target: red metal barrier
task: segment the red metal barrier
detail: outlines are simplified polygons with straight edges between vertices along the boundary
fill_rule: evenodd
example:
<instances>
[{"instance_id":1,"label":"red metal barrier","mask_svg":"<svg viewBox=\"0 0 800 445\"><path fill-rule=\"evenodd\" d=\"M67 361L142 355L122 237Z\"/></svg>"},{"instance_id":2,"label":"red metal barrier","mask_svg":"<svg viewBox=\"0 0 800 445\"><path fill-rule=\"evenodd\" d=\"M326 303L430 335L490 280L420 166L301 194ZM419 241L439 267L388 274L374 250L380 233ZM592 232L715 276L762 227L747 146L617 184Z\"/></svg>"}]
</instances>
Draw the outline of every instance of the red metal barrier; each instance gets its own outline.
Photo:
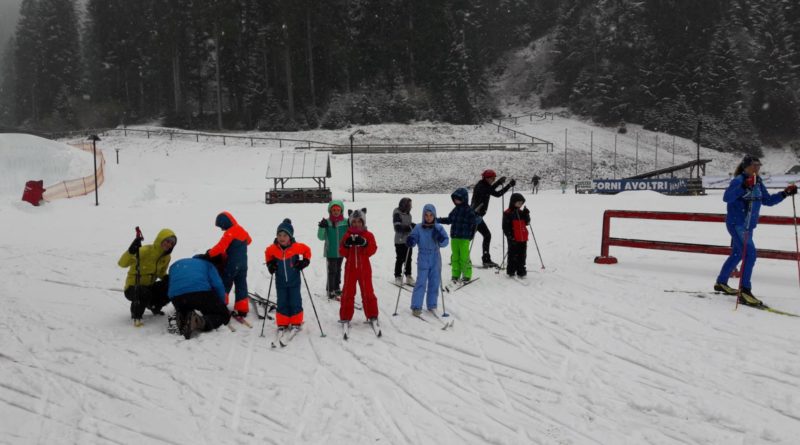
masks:
<instances>
[{"instance_id":1,"label":"red metal barrier","mask_svg":"<svg viewBox=\"0 0 800 445\"><path fill-rule=\"evenodd\" d=\"M641 211L615 210L606 210L603 217L603 229L600 256L595 257L594 262L600 264L614 264L618 262L616 258L609 255L609 247L613 246L710 254L729 255L731 251L730 246L722 246L649 240L618 238L610 237L611 218L625 218L675 221L712 222L724 223L726 215L722 214ZM757 257L797 261L799 256L793 251L783 251L763 249L759 249ZM758 224L789 225L794 225L795 221L793 217L771 216L759 216Z\"/></svg>"}]
</instances>

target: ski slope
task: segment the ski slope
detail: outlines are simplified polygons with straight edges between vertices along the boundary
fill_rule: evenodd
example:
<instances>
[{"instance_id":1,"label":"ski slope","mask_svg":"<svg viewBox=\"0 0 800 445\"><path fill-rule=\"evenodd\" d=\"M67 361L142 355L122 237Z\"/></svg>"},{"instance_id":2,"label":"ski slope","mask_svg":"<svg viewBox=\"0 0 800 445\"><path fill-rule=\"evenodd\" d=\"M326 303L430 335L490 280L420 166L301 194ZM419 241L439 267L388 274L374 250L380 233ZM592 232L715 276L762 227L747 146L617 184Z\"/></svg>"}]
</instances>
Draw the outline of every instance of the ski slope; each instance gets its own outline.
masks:
<instances>
[{"instance_id":1,"label":"ski slope","mask_svg":"<svg viewBox=\"0 0 800 445\"><path fill-rule=\"evenodd\" d=\"M600 267L591 261L599 254L602 211L612 209L724 212L719 191L702 197L667 197L647 191L599 197L549 191L526 197L544 264L542 268L533 243L528 243L528 278L522 281L479 268L474 273L480 280L444 298L456 326L446 332L410 316L410 294L400 293L399 316L392 317L399 289L390 284L393 262L391 212L403 194L368 192L372 187L388 191L399 177L372 171L373 160L357 159L356 203L350 201L349 156L333 157L331 186L347 207L368 207L367 224L380 246L372 261L384 337L376 338L357 310L349 342L340 339L337 304L324 301L325 263L316 232L326 204L264 205L266 161L275 149L153 139L108 137L100 144L108 159L120 148L120 164L109 162L97 207L92 196L50 203L35 209L8 196L0 204L4 233L0 246L0 419L0 443L55 443L488 444L795 444L800 436L800 320L741 307L723 295L705 299L664 290L710 290L724 258L717 256L612 248L618 265ZM205 251L220 238L213 219L221 210L229 210L252 235L248 280L252 291L268 294L263 252L283 218L292 218L297 239L311 246L314 256L306 274L325 336L321 337L308 294L303 290L306 326L287 348L271 349L272 325L266 338L259 337L260 323L251 314L254 330L235 323L236 333L223 328L188 340L166 332L166 319L145 315L145 327L132 328L127 303L120 291L126 272L115 264L140 225L148 243L163 226L173 229L179 237L173 260ZM628 220L613 223L613 235L722 245L730 242L722 225ZM788 261L758 260L753 292L775 307L800 314L797 265ZM401 178L421 182L440 173L470 187L478 178L438 155L417 155L394 170L410 172ZM793 228L759 226L754 237L760 248L794 250ZM432 202L442 215L450 210L450 183L436 192L412 193L414 221L419 221L423 204ZM501 260L500 198L492 198L487 220L493 233L493 258ZM493 168L505 176L503 156L492 152L475 158L473 169ZM762 210L767 215L792 215L791 202Z\"/></svg>"}]
</instances>

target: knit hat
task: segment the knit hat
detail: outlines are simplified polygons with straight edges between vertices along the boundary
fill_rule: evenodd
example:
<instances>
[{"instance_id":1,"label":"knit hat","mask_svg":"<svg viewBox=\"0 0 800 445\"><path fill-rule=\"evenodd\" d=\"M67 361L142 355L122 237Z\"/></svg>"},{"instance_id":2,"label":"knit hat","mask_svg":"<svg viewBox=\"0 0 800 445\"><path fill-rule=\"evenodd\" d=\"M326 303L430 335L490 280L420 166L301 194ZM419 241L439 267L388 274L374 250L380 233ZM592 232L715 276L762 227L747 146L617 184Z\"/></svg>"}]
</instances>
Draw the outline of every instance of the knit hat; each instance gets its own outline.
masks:
<instances>
[{"instance_id":1,"label":"knit hat","mask_svg":"<svg viewBox=\"0 0 800 445\"><path fill-rule=\"evenodd\" d=\"M494 170L490 169L487 169L482 172L482 178L486 179L487 178L492 178L496 177L496 174Z\"/></svg>"},{"instance_id":2,"label":"knit hat","mask_svg":"<svg viewBox=\"0 0 800 445\"><path fill-rule=\"evenodd\" d=\"M290 236L291 237L293 237L294 230L292 224L291 220L288 218L286 218L279 224L277 229L277 233L284 232Z\"/></svg>"},{"instance_id":3,"label":"knit hat","mask_svg":"<svg viewBox=\"0 0 800 445\"><path fill-rule=\"evenodd\" d=\"M354 220L359 218L362 222L365 229L366 227L366 215L367 209L363 207L362 209L350 210L348 211L349 215L349 224L352 226Z\"/></svg>"}]
</instances>

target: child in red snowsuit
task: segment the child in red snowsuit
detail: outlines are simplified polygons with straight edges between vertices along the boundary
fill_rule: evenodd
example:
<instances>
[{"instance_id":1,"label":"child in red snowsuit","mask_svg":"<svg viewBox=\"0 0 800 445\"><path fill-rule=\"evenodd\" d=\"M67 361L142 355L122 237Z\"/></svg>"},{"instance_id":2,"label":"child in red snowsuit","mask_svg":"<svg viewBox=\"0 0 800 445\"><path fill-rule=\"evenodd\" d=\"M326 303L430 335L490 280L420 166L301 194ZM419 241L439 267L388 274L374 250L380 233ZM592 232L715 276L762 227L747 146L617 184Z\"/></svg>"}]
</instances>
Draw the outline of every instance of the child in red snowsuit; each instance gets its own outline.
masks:
<instances>
[{"instance_id":1,"label":"child in red snowsuit","mask_svg":"<svg viewBox=\"0 0 800 445\"><path fill-rule=\"evenodd\" d=\"M378 315L378 306L372 283L372 270L369 258L377 252L377 246L373 234L367 230L365 222L366 208L349 212L349 227L340 244L340 255L346 259L340 310L340 322L348 322L352 320L354 309L354 300L357 282L360 288L364 312L368 320L377 319Z\"/></svg>"}]
</instances>

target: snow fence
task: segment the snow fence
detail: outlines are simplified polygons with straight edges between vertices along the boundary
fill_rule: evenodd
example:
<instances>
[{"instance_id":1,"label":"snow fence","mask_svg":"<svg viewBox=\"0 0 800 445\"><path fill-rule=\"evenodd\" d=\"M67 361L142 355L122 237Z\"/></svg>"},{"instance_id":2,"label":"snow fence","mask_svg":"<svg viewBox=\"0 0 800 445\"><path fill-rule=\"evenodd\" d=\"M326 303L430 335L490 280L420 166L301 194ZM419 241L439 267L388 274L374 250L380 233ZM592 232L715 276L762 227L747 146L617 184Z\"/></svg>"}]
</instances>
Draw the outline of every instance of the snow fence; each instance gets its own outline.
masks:
<instances>
[{"instance_id":1,"label":"snow fence","mask_svg":"<svg viewBox=\"0 0 800 445\"><path fill-rule=\"evenodd\" d=\"M92 192L95 190L94 171L92 174L80 178L63 181L47 186L43 196L44 201L51 201L64 198L69 198L83 196ZM102 150L97 149L97 187L103 184L104 180L104 172L105 160ZM68 145L87 152L92 153L93 149L92 143L86 142L70 142Z\"/></svg>"}]
</instances>

